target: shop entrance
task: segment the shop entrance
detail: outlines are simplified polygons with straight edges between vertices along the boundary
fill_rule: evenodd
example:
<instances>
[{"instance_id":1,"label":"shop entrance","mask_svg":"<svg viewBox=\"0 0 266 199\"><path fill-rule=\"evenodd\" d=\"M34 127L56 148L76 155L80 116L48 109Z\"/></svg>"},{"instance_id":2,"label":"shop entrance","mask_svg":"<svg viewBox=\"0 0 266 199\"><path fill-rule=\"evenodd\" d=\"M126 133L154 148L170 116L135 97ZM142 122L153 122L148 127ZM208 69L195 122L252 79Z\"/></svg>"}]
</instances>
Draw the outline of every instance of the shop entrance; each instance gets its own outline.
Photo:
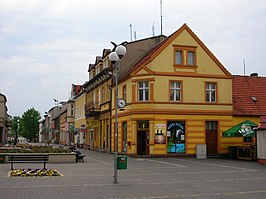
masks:
<instances>
[{"instance_id":1,"label":"shop entrance","mask_svg":"<svg viewBox=\"0 0 266 199\"><path fill-rule=\"evenodd\" d=\"M148 155L149 153L149 121L138 121L138 125L137 138L137 155Z\"/></svg>"},{"instance_id":2,"label":"shop entrance","mask_svg":"<svg viewBox=\"0 0 266 199\"><path fill-rule=\"evenodd\" d=\"M146 133L145 131L138 131L137 136L137 155L146 155L147 153L147 149L146 151L147 146L146 143L147 138Z\"/></svg>"},{"instance_id":3,"label":"shop entrance","mask_svg":"<svg viewBox=\"0 0 266 199\"><path fill-rule=\"evenodd\" d=\"M207 151L207 155L216 155L217 153L217 122L213 121L209 121L207 122L206 123L206 141Z\"/></svg>"}]
</instances>

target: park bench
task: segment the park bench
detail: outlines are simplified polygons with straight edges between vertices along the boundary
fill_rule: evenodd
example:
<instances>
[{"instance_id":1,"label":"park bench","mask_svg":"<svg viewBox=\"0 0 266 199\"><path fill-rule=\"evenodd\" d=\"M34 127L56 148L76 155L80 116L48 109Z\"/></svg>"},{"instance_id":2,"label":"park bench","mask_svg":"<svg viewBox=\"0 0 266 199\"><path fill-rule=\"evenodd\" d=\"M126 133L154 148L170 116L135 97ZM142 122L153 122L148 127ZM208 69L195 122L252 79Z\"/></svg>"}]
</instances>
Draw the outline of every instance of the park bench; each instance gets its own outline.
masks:
<instances>
[{"instance_id":1,"label":"park bench","mask_svg":"<svg viewBox=\"0 0 266 199\"><path fill-rule=\"evenodd\" d=\"M48 162L49 156L48 154L32 154L28 153L30 154L9 154L8 156L8 160L11 164L11 170L15 169L13 168L13 164L15 163L42 163L44 164L43 169L46 169L46 163Z\"/></svg>"}]
</instances>

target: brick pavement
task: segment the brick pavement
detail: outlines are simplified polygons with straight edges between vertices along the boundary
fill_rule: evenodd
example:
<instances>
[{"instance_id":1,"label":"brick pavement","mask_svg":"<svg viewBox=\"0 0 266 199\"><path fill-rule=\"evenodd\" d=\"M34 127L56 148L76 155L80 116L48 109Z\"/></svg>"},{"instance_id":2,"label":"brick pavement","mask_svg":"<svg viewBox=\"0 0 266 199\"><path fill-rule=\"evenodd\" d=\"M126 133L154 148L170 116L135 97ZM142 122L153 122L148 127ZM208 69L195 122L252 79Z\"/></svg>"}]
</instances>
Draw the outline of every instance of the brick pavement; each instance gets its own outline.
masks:
<instances>
[{"instance_id":1,"label":"brick pavement","mask_svg":"<svg viewBox=\"0 0 266 199\"><path fill-rule=\"evenodd\" d=\"M266 167L255 162L218 159L199 160L191 158L154 158L150 159L128 158L128 169L118 171L118 184L113 184L113 155L104 153L82 150L82 152L86 154L85 163L76 163L48 164L48 169L56 169L64 175L63 177L49 177L11 178L6 176L10 168L10 164L0 164L0 198L20 198L24 199L39 198L62 198L66 199L71 198L265 198L266 194ZM19 164L21 169L23 167L29 168L30 164ZM33 164L34 168L38 167L38 164Z\"/></svg>"}]
</instances>

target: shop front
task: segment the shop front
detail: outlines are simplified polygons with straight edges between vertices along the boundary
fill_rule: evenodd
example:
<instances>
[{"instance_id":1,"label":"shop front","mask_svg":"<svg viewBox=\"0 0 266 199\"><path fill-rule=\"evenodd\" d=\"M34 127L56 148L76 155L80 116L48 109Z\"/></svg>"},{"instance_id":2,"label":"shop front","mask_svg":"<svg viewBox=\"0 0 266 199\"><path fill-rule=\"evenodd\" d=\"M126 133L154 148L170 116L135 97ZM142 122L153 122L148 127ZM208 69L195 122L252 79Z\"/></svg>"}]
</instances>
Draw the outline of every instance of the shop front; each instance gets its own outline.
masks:
<instances>
[{"instance_id":1,"label":"shop front","mask_svg":"<svg viewBox=\"0 0 266 199\"><path fill-rule=\"evenodd\" d=\"M168 121L167 124L167 152L168 154L173 153L186 153L186 149L185 134L185 122L183 121Z\"/></svg>"}]
</instances>

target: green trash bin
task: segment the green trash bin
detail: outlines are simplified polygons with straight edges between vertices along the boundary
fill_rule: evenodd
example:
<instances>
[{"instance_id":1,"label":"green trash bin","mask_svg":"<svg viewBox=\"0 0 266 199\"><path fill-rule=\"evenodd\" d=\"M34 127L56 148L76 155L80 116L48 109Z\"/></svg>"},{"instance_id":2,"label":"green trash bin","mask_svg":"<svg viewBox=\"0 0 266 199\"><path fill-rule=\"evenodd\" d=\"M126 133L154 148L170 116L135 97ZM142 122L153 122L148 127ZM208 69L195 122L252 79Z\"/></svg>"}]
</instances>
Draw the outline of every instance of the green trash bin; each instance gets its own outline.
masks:
<instances>
[{"instance_id":1,"label":"green trash bin","mask_svg":"<svg viewBox=\"0 0 266 199\"><path fill-rule=\"evenodd\" d=\"M118 156L117 159L117 169L127 169L127 156Z\"/></svg>"},{"instance_id":2,"label":"green trash bin","mask_svg":"<svg viewBox=\"0 0 266 199\"><path fill-rule=\"evenodd\" d=\"M6 155L2 154L0 154L0 163L5 163L5 159Z\"/></svg>"}]
</instances>

